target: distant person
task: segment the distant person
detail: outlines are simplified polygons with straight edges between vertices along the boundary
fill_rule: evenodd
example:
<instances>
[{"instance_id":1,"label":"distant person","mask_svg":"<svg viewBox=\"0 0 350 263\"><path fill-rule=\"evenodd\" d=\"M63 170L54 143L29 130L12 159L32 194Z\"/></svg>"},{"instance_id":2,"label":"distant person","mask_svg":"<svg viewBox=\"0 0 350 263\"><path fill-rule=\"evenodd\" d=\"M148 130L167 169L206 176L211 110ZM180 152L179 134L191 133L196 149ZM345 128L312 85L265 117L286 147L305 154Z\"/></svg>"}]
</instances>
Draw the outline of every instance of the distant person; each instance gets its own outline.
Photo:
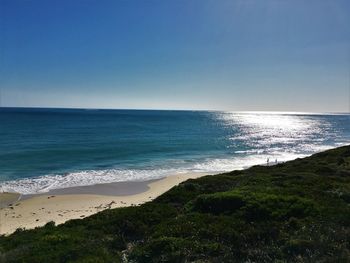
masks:
<instances>
[{"instance_id":1,"label":"distant person","mask_svg":"<svg viewBox=\"0 0 350 263\"><path fill-rule=\"evenodd\" d=\"M278 162L277 157L275 160L276 165Z\"/></svg>"},{"instance_id":2,"label":"distant person","mask_svg":"<svg viewBox=\"0 0 350 263\"><path fill-rule=\"evenodd\" d=\"M269 158L267 158L267 166L269 166Z\"/></svg>"}]
</instances>

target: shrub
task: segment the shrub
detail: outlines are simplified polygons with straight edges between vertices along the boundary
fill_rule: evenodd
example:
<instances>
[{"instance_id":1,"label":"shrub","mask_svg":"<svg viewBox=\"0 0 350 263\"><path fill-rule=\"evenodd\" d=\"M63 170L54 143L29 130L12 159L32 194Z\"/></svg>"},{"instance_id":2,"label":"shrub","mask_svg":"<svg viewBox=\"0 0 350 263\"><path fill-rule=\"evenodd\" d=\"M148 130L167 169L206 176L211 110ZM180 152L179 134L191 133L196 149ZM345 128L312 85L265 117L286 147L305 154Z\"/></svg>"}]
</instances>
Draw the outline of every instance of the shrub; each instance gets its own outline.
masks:
<instances>
[{"instance_id":1,"label":"shrub","mask_svg":"<svg viewBox=\"0 0 350 263\"><path fill-rule=\"evenodd\" d=\"M243 192L234 190L234 191L202 195L198 196L194 202L187 205L194 211L198 211L206 213L219 214L228 214L236 212L241 212L247 220L251 220L253 221L273 218L280 219L285 219L291 217L299 218L318 213L317 212L316 205L311 201L304 198L293 196L287 196L271 194L259 193Z\"/></svg>"},{"instance_id":2,"label":"shrub","mask_svg":"<svg viewBox=\"0 0 350 263\"><path fill-rule=\"evenodd\" d=\"M223 193L207 194L198 196L194 202L193 206L193 210L208 213L218 214L223 213L231 213L239 209L245 205L245 202L241 193L237 192L221 192Z\"/></svg>"},{"instance_id":3,"label":"shrub","mask_svg":"<svg viewBox=\"0 0 350 263\"><path fill-rule=\"evenodd\" d=\"M295 239L297 240L292 240L288 241L284 248L283 248L286 253L292 255L309 255L311 254L313 250L317 249L317 247L314 241L302 239Z\"/></svg>"}]
</instances>

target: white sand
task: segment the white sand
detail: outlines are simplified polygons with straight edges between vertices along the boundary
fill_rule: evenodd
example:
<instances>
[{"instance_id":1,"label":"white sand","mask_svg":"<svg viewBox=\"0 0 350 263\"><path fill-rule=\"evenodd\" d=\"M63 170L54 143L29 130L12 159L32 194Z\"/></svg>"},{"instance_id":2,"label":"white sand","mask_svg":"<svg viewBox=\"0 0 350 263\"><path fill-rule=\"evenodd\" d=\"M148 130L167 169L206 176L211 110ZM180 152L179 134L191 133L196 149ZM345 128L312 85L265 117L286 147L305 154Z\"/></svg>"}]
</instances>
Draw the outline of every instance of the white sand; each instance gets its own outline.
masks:
<instances>
[{"instance_id":1,"label":"white sand","mask_svg":"<svg viewBox=\"0 0 350 263\"><path fill-rule=\"evenodd\" d=\"M57 224L61 224L71 219L76 219L83 218L109 208L113 208L139 205L153 199L167 191L174 186L190 178L198 178L207 174L201 173L187 173L185 174L180 174L167 177L160 180L147 182L148 190L139 193L127 195L108 195L86 194L39 195L23 200L16 202L12 206L0 209L0 234L8 234L12 233L18 228L24 228L29 229L45 225L48 221L53 221ZM10 195L0 194L0 200L8 199ZM130 189L131 193L135 192ZM12 199L16 197L12 195Z\"/></svg>"}]
</instances>

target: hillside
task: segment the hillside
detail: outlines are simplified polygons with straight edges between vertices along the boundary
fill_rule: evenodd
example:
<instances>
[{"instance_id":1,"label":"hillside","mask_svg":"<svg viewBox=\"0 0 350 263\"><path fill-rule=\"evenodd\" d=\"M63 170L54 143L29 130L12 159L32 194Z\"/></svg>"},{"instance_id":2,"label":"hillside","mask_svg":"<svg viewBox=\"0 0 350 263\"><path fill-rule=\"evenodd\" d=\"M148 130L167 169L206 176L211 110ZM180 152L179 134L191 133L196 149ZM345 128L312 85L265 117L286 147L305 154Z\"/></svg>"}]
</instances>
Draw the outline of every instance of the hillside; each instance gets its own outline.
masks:
<instances>
[{"instance_id":1,"label":"hillside","mask_svg":"<svg viewBox=\"0 0 350 263\"><path fill-rule=\"evenodd\" d=\"M81 220L72 220L59 226L49 223L44 227L26 231L18 230L10 236L0 238L0 262L7 262L194 262L350 262L350 145L316 154L308 158L300 159L269 167L256 166L243 171L238 171L186 181L175 187L153 201L140 206L107 210Z\"/></svg>"}]
</instances>

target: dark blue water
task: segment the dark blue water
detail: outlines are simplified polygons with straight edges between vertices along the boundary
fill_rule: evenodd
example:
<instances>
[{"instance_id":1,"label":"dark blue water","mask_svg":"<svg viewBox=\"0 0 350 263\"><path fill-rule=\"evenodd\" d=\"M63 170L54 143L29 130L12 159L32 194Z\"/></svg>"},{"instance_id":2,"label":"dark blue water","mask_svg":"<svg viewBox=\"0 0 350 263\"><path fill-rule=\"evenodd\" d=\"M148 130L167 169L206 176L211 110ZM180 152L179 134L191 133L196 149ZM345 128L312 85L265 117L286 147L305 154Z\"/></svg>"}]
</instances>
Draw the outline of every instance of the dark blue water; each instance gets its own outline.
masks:
<instances>
[{"instance_id":1,"label":"dark blue water","mask_svg":"<svg viewBox=\"0 0 350 263\"><path fill-rule=\"evenodd\" d=\"M350 115L330 115L251 113L180 111L112 110L43 109L0 108L0 186L3 191L16 191L24 193L40 192L55 188L120 181L153 179L180 172L209 172L226 171L266 162L266 159L282 161L305 156L322 150L350 143Z\"/></svg>"}]
</instances>

